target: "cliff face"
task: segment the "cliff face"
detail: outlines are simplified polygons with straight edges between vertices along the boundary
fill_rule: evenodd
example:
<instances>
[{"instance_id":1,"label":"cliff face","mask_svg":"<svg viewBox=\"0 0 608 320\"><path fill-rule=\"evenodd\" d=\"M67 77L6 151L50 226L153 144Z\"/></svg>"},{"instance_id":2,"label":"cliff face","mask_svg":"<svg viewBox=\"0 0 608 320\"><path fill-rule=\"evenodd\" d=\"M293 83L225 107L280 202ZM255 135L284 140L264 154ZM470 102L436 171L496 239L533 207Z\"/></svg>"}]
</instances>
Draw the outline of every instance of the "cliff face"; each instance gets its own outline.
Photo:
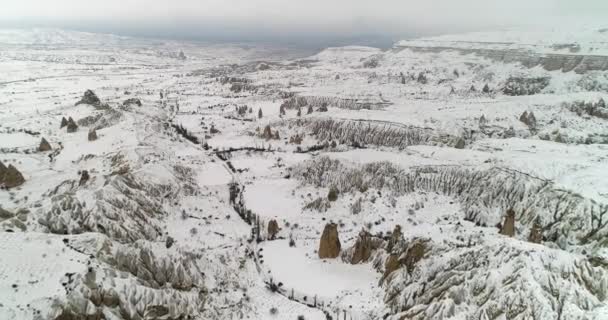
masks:
<instances>
[{"instance_id":1,"label":"cliff face","mask_svg":"<svg viewBox=\"0 0 608 320\"><path fill-rule=\"evenodd\" d=\"M464 55L469 54L473 54L484 57L496 62L507 63L520 63L529 68L540 66L549 71L560 70L564 72L568 72L573 71L579 74L583 74L589 71L608 71L608 56L596 55L560 54L542 54L524 50L506 50L484 49L472 49L443 46L432 47L412 46L399 46L397 50L409 49L416 52L437 53L445 51L455 51Z\"/></svg>"}]
</instances>

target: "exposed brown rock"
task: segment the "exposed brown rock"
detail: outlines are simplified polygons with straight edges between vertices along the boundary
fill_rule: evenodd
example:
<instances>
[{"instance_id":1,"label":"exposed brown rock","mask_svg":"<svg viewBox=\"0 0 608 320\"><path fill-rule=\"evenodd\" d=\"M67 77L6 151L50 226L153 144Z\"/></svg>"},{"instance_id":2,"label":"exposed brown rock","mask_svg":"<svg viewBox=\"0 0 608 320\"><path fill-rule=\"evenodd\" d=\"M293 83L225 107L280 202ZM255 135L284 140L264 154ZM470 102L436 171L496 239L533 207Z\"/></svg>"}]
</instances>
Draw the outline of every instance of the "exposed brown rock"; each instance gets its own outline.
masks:
<instances>
[{"instance_id":1,"label":"exposed brown rock","mask_svg":"<svg viewBox=\"0 0 608 320\"><path fill-rule=\"evenodd\" d=\"M0 160L0 184L4 183L3 182L4 175L5 175L8 169Z\"/></svg>"},{"instance_id":2,"label":"exposed brown rock","mask_svg":"<svg viewBox=\"0 0 608 320\"><path fill-rule=\"evenodd\" d=\"M529 234L528 241L534 243L541 243L543 238L541 225L537 222L535 222L532 227Z\"/></svg>"},{"instance_id":3,"label":"exposed brown rock","mask_svg":"<svg viewBox=\"0 0 608 320\"><path fill-rule=\"evenodd\" d=\"M90 179L90 176L87 170L83 170L81 173L81 176L79 184L80 185L82 186L83 185Z\"/></svg>"},{"instance_id":4,"label":"exposed brown rock","mask_svg":"<svg viewBox=\"0 0 608 320\"><path fill-rule=\"evenodd\" d=\"M501 227L500 233L507 236L512 237L515 235L515 212L513 209L509 209L507 212L506 218L505 218L504 222Z\"/></svg>"},{"instance_id":5,"label":"exposed brown rock","mask_svg":"<svg viewBox=\"0 0 608 320\"><path fill-rule=\"evenodd\" d=\"M351 260L351 264L356 264L366 262L370 259L374 247L371 236L367 231L362 230L359 234L355 244L353 254Z\"/></svg>"},{"instance_id":6,"label":"exposed brown rock","mask_svg":"<svg viewBox=\"0 0 608 320\"><path fill-rule=\"evenodd\" d=\"M405 255L404 264L406 267L409 274L413 271L416 264L419 261L423 258L426 250L426 246L425 242L421 241L417 241L409 246Z\"/></svg>"},{"instance_id":7,"label":"exposed brown rock","mask_svg":"<svg viewBox=\"0 0 608 320\"><path fill-rule=\"evenodd\" d=\"M399 259L399 254L390 254L385 263L384 273L381 280L381 283L393 272L397 270L402 267L402 263Z\"/></svg>"},{"instance_id":8,"label":"exposed brown rock","mask_svg":"<svg viewBox=\"0 0 608 320\"><path fill-rule=\"evenodd\" d=\"M95 129L93 129L88 132L88 141L94 141L98 139L97 134Z\"/></svg>"},{"instance_id":9,"label":"exposed brown rock","mask_svg":"<svg viewBox=\"0 0 608 320\"><path fill-rule=\"evenodd\" d=\"M279 231L279 227L277 221L273 219L269 221L267 229L268 236L270 240L274 240Z\"/></svg>"},{"instance_id":10,"label":"exposed brown rock","mask_svg":"<svg viewBox=\"0 0 608 320\"><path fill-rule=\"evenodd\" d=\"M60 128L63 128L67 126L68 124L68 120L64 117L62 117Z\"/></svg>"},{"instance_id":11,"label":"exposed brown rock","mask_svg":"<svg viewBox=\"0 0 608 320\"><path fill-rule=\"evenodd\" d=\"M22 185L25 181L24 177L23 176L17 169L17 168L10 164L9 165L7 169L6 169L4 174L0 182L4 184L5 187L10 188L16 187Z\"/></svg>"},{"instance_id":12,"label":"exposed brown rock","mask_svg":"<svg viewBox=\"0 0 608 320\"><path fill-rule=\"evenodd\" d=\"M42 138L38 148L38 151L42 152L51 151L52 149L52 148L48 141L44 138Z\"/></svg>"},{"instance_id":13,"label":"exposed brown rock","mask_svg":"<svg viewBox=\"0 0 608 320\"><path fill-rule=\"evenodd\" d=\"M390 254L396 244L398 244L401 239L403 235L402 234L401 227L400 225L396 225L391 235L391 237L388 242L386 251Z\"/></svg>"},{"instance_id":14,"label":"exposed brown rock","mask_svg":"<svg viewBox=\"0 0 608 320\"><path fill-rule=\"evenodd\" d=\"M78 130L78 126L75 122L71 117L69 117L67 127L67 132L70 133L76 132Z\"/></svg>"},{"instance_id":15,"label":"exposed brown rock","mask_svg":"<svg viewBox=\"0 0 608 320\"><path fill-rule=\"evenodd\" d=\"M338 257L341 249L341 244L339 238L337 227L337 224L333 223L330 223L325 225L321 238L318 252L319 258L323 259L330 258L334 258Z\"/></svg>"}]
</instances>

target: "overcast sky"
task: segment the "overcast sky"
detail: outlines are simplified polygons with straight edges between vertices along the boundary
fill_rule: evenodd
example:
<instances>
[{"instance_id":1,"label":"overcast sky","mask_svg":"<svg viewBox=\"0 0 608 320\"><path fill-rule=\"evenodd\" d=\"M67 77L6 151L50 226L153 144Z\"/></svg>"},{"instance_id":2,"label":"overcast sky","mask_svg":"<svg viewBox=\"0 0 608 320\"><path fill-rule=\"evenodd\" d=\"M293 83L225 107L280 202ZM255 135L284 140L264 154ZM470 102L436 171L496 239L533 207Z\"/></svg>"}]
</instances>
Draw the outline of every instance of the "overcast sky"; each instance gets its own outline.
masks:
<instances>
[{"instance_id":1,"label":"overcast sky","mask_svg":"<svg viewBox=\"0 0 608 320\"><path fill-rule=\"evenodd\" d=\"M601 19L608 20L608 0L297 0L121 0L0 0L0 26L30 26L35 25L78 28L131 34L135 33L164 36L171 35L187 37L253 37L257 36L280 37L354 37L366 35L421 35L492 28L550 21Z\"/></svg>"}]
</instances>

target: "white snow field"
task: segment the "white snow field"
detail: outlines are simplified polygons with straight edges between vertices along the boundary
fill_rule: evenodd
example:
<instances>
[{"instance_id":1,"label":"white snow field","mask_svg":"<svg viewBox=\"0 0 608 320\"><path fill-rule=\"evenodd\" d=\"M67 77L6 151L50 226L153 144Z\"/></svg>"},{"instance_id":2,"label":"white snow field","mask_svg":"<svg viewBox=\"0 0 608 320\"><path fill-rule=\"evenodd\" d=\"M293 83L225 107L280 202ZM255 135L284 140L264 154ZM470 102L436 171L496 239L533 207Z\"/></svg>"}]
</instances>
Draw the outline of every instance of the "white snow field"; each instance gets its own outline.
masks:
<instances>
[{"instance_id":1,"label":"white snow field","mask_svg":"<svg viewBox=\"0 0 608 320\"><path fill-rule=\"evenodd\" d=\"M603 27L518 29L403 40L386 50L356 46L329 48L312 54L291 48L234 44L225 45L153 40L60 30L0 30L0 319L64 320L81 319L142 320L215 319L483 320L608 319L608 90L608 32Z\"/></svg>"}]
</instances>

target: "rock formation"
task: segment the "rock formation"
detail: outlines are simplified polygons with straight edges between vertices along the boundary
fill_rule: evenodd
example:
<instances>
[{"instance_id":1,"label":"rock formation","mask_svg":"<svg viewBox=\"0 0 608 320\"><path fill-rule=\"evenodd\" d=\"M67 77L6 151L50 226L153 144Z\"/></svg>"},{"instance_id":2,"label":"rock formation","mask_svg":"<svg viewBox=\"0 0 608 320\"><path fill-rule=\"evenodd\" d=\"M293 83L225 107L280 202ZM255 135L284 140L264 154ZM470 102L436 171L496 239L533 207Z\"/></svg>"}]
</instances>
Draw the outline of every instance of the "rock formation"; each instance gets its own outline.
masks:
<instances>
[{"instance_id":1,"label":"rock formation","mask_svg":"<svg viewBox=\"0 0 608 320\"><path fill-rule=\"evenodd\" d=\"M386 278L393 272L397 270L402 267L402 263L399 259L399 254L390 254L385 263L384 269L384 273L381 279L380 283L383 283Z\"/></svg>"},{"instance_id":2,"label":"rock formation","mask_svg":"<svg viewBox=\"0 0 608 320\"><path fill-rule=\"evenodd\" d=\"M90 176L87 170L83 170L81 173L81 177L79 183L80 186L84 185L90 178Z\"/></svg>"},{"instance_id":3,"label":"rock formation","mask_svg":"<svg viewBox=\"0 0 608 320\"><path fill-rule=\"evenodd\" d=\"M67 132L70 133L76 132L78 130L78 126L75 122L71 117L69 117L68 122L67 128Z\"/></svg>"},{"instance_id":4,"label":"rock formation","mask_svg":"<svg viewBox=\"0 0 608 320\"><path fill-rule=\"evenodd\" d=\"M86 90L83 96L80 101L78 101L75 105L86 104L93 106L98 107L102 104L100 100L95 93L91 90Z\"/></svg>"},{"instance_id":5,"label":"rock formation","mask_svg":"<svg viewBox=\"0 0 608 320\"><path fill-rule=\"evenodd\" d=\"M505 218L504 222L501 227L500 233L507 236L512 237L515 235L515 212L513 209L509 209L507 212L506 218Z\"/></svg>"},{"instance_id":6,"label":"rock formation","mask_svg":"<svg viewBox=\"0 0 608 320\"><path fill-rule=\"evenodd\" d=\"M64 117L63 116L61 120L60 129L61 129L67 126L68 124L68 120Z\"/></svg>"},{"instance_id":7,"label":"rock formation","mask_svg":"<svg viewBox=\"0 0 608 320\"><path fill-rule=\"evenodd\" d=\"M403 235L401 230L401 226L400 225L396 225L392 233L387 245L386 251L391 254L391 252L396 245L401 241Z\"/></svg>"},{"instance_id":8,"label":"rock formation","mask_svg":"<svg viewBox=\"0 0 608 320\"><path fill-rule=\"evenodd\" d=\"M0 183L4 185L7 188L11 188L19 186L23 184L25 180L22 174L11 164L5 169L0 168ZM4 174L1 174L3 170Z\"/></svg>"},{"instance_id":9,"label":"rock formation","mask_svg":"<svg viewBox=\"0 0 608 320\"><path fill-rule=\"evenodd\" d=\"M48 141L44 138L42 138L38 148L38 151L42 152L51 151L52 149L52 148Z\"/></svg>"},{"instance_id":10,"label":"rock formation","mask_svg":"<svg viewBox=\"0 0 608 320\"><path fill-rule=\"evenodd\" d=\"M520 117L519 120L524 123L531 129L535 129L537 124L535 116L533 112L528 113L527 111L524 111Z\"/></svg>"},{"instance_id":11,"label":"rock formation","mask_svg":"<svg viewBox=\"0 0 608 320\"><path fill-rule=\"evenodd\" d=\"M0 184L4 183L3 182L3 178L6 173L8 169L0 160Z\"/></svg>"},{"instance_id":12,"label":"rock formation","mask_svg":"<svg viewBox=\"0 0 608 320\"><path fill-rule=\"evenodd\" d=\"M267 229L268 237L270 240L274 240L279 231L279 227L277 221L273 219L269 221Z\"/></svg>"},{"instance_id":13,"label":"rock formation","mask_svg":"<svg viewBox=\"0 0 608 320\"><path fill-rule=\"evenodd\" d=\"M94 141L98 139L97 134L95 129L93 129L88 132L88 141Z\"/></svg>"},{"instance_id":14,"label":"rock formation","mask_svg":"<svg viewBox=\"0 0 608 320\"><path fill-rule=\"evenodd\" d=\"M334 258L338 257L341 249L341 245L340 242L336 223L330 223L325 225L321 238L318 252L319 258L323 259L330 258Z\"/></svg>"},{"instance_id":15,"label":"rock formation","mask_svg":"<svg viewBox=\"0 0 608 320\"><path fill-rule=\"evenodd\" d=\"M423 258L426 251L426 245L424 241L419 240L411 244L407 249L404 260L404 265L406 266L408 273L411 273L414 269L417 262Z\"/></svg>"},{"instance_id":16,"label":"rock formation","mask_svg":"<svg viewBox=\"0 0 608 320\"><path fill-rule=\"evenodd\" d=\"M356 264L360 263L367 262L370 258L374 249L374 247L371 235L366 231L362 230L359 234L355 244L353 254L351 260L351 264Z\"/></svg>"},{"instance_id":17,"label":"rock formation","mask_svg":"<svg viewBox=\"0 0 608 320\"><path fill-rule=\"evenodd\" d=\"M129 98L123 102L123 106L135 105L141 107L142 105L141 100L137 98Z\"/></svg>"},{"instance_id":18,"label":"rock formation","mask_svg":"<svg viewBox=\"0 0 608 320\"><path fill-rule=\"evenodd\" d=\"M528 241L532 243L541 243L543 239L542 231L542 227L541 226L538 222L534 222L529 234Z\"/></svg>"}]
</instances>

